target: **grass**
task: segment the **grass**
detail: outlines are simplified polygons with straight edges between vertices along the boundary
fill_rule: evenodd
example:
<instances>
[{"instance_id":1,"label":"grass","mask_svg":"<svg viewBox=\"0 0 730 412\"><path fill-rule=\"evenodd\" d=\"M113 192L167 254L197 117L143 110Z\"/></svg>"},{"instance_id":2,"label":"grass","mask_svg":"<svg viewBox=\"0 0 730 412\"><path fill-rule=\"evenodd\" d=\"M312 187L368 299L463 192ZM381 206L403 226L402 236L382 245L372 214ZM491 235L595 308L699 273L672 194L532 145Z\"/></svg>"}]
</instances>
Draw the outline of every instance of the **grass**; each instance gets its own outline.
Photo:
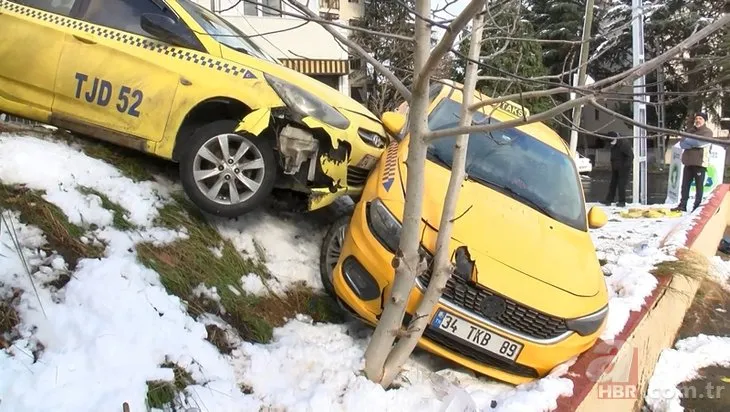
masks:
<instances>
[{"instance_id":1,"label":"grass","mask_svg":"<svg viewBox=\"0 0 730 412\"><path fill-rule=\"evenodd\" d=\"M102 207L112 212L113 214L113 227L123 231L134 229L136 227L125 218L128 212L124 207L112 201L104 194L92 188L84 186L80 186L76 188L82 193L88 195L96 195L101 199Z\"/></svg>"},{"instance_id":2,"label":"grass","mask_svg":"<svg viewBox=\"0 0 730 412\"><path fill-rule=\"evenodd\" d=\"M185 389L187 386L195 383L190 374L179 366L169 362L164 362L161 367L173 369L174 379L172 382L164 381L147 381L148 388L147 395L147 404L148 408L157 408L161 409L167 405L172 404L177 394Z\"/></svg>"},{"instance_id":3,"label":"grass","mask_svg":"<svg viewBox=\"0 0 730 412\"><path fill-rule=\"evenodd\" d=\"M709 261L704 255L686 248L678 249L676 256L678 260L668 261L664 261L658 264L652 272L658 278L669 276L675 277L680 276L691 279L700 280L706 279L708 275Z\"/></svg>"},{"instance_id":4,"label":"grass","mask_svg":"<svg viewBox=\"0 0 730 412\"><path fill-rule=\"evenodd\" d=\"M15 309L7 303L0 301L0 348L6 348L9 342L6 342L6 337L10 335L12 331L18 324L20 319Z\"/></svg>"},{"instance_id":5,"label":"grass","mask_svg":"<svg viewBox=\"0 0 730 412\"><path fill-rule=\"evenodd\" d=\"M142 263L159 273L163 284L169 292L185 300L191 315L198 316L206 312L218 315L238 330L243 339L252 342L265 343L270 341L274 327L282 325L287 318L291 318L298 313L308 314L316 321L339 322L344 321L338 307L330 298L316 293L304 285L296 285L288 290L285 296L280 297L273 294L261 297L247 294L241 289L240 282L242 275L253 273L259 275L263 281L271 277L266 267L257 257L244 257L208 223L198 210L179 194L174 196L176 201L168 203L159 213L158 225L174 229L186 228L189 238L162 246L145 243L137 245L138 256ZM216 287L225 313L219 309L218 303L193 295L192 290L202 283L209 287ZM208 247L221 244L222 257L216 257Z\"/></svg>"},{"instance_id":6,"label":"grass","mask_svg":"<svg viewBox=\"0 0 730 412\"><path fill-rule=\"evenodd\" d=\"M45 235L48 242L47 249L54 250L62 256L72 271L79 258L89 257L93 258L102 256L103 248L83 243L79 238L84 235L84 229L70 222L64 213L56 206L48 202L42 198L43 192L30 190L22 186L12 186L0 184L0 208L14 210L20 212L20 222L34 225L41 229Z\"/></svg>"}]
</instances>

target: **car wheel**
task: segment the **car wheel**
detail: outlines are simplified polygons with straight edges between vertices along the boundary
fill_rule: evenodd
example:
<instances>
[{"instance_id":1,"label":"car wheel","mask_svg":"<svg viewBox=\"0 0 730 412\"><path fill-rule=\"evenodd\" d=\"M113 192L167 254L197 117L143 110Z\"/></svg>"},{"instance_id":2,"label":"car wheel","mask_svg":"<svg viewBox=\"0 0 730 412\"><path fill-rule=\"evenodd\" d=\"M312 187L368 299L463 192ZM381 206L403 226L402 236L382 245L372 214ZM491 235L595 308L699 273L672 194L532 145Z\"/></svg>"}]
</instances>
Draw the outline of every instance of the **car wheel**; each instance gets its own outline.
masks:
<instances>
[{"instance_id":1,"label":"car wheel","mask_svg":"<svg viewBox=\"0 0 730 412\"><path fill-rule=\"evenodd\" d=\"M180 176L184 190L194 204L204 211L218 216L229 217L239 216L258 207L269 197L275 182L277 167L271 142L264 138L258 138L250 134L234 132L238 122L231 120L220 120L206 125L196 130L180 160Z\"/></svg>"},{"instance_id":2,"label":"car wheel","mask_svg":"<svg viewBox=\"0 0 730 412\"><path fill-rule=\"evenodd\" d=\"M320 258L320 274L322 282L327 293L336 298L333 282L333 271L340 257L344 243L346 231L350 221L351 215L343 215L336 220L330 227L323 240Z\"/></svg>"}]
</instances>

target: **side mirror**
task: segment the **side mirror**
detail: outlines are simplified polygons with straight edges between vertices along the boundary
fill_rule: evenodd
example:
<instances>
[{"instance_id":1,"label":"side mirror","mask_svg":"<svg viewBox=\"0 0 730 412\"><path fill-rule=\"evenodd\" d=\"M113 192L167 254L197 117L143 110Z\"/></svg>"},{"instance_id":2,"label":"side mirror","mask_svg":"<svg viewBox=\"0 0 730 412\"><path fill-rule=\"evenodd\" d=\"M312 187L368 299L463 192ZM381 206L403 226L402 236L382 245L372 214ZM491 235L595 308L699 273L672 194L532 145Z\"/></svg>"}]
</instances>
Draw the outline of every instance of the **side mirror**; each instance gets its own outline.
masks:
<instances>
[{"instance_id":1,"label":"side mirror","mask_svg":"<svg viewBox=\"0 0 730 412\"><path fill-rule=\"evenodd\" d=\"M588 224L590 229L595 229L603 227L607 222L608 218L605 212L599 207L594 206L589 210L588 215Z\"/></svg>"},{"instance_id":2,"label":"side mirror","mask_svg":"<svg viewBox=\"0 0 730 412\"><path fill-rule=\"evenodd\" d=\"M171 44L184 47L190 47L194 48L195 41L191 37L189 32L180 24L171 18L162 14L150 13L143 13L140 19L141 28L152 35Z\"/></svg>"},{"instance_id":3,"label":"side mirror","mask_svg":"<svg viewBox=\"0 0 730 412\"><path fill-rule=\"evenodd\" d=\"M395 137L399 137L406 123L406 118L403 114L395 112L390 111L386 112L382 115L382 120L384 127L388 133Z\"/></svg>"}]
</instances>

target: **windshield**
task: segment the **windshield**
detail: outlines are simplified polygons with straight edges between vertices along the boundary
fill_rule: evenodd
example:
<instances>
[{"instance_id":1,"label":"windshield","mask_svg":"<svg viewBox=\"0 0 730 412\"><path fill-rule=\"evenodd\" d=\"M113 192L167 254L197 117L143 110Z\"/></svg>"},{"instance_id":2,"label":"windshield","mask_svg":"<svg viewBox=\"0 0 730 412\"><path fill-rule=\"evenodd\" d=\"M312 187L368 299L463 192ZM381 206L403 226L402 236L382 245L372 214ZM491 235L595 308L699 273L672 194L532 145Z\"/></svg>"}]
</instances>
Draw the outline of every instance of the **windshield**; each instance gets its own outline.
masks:
<instances>
[{"instance_id":1,"label":"windshield","mask_svg":"<svg viewBox=\"0 0 730 412\"><path fill-rule=\"evenodd\" d=\"M515 128L510 128L488 133L470 133L467 151L466 172L469 179L499 191L565 224L580 230L586 231L585 211L580 184L571 158L546 144ZM429 129L434 130L444 129L458 126L460 109L460 104L450 99L444 99L429 116ZM446 137L437 140L428 147L428 159L449 169L452 163L455 137ZM481 113L475 113L473 123L484 124L498 121Z\"/></svg>"},{"instance_id":2,"label":"windshield","mask_svg":"<svg viewBox=\"0 0 730 412\"><path fill-rule=\"evenodd\" d=\"M250 55L255 57L279 64L279 61L264 51L248 38L245 34L232 24L201 6L188 0L178 0L183 7L204 30L209 35L219 42L233 49Z\"/></svg>"}]
</instances>

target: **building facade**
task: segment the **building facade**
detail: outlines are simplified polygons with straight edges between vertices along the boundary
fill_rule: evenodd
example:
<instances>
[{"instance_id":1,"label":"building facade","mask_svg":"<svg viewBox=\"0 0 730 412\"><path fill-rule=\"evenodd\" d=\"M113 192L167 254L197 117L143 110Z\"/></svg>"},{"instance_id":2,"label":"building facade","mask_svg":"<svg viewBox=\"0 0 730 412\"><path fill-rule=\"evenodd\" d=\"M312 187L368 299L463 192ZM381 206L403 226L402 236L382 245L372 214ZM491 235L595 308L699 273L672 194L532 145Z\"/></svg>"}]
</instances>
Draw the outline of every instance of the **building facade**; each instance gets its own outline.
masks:
<instances>
[{"instance_id":1,"label":"building facade","mask_svg":"<svg viewBox=\"0 0 730 412\"><path fill-rule=\"evenodd\" d=\"M252 2L235 0L195 0L198 4L215 11L246 34L263 49L288 67L308 75L350 96L352 84L356 86L361 77L358 65L361 60L352 58L351 53L318 23L307 21L297 17L303 14L281 0L257 0ZM344 25L355 23L363 15L364 0L310 0L301 2L322 18ZM349 35L348 30L333 26L337 30L344 35ZM359 92L351 97L361 101L365 101Z\"/></svg>"}]
</instances>

